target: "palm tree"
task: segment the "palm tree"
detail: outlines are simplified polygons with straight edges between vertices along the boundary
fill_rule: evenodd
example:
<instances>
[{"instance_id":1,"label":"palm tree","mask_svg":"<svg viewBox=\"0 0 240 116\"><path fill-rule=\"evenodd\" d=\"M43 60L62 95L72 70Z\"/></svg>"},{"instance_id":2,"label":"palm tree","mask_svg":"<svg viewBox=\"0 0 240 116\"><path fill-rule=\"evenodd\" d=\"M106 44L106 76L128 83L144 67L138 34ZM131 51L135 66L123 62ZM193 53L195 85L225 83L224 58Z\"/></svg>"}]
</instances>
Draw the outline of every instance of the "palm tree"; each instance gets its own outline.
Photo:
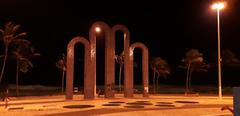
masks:
<instances>
[{"instance_id":1,"label":"palm tree","mask_svg":"<svg viewBox=\"0 0 240 116\"><path fill-rule=\"evenodd\" d=\"M16 63L17 61L16 66L16 94L18 97L19 93L19 71L23 72L24 73L28 72L28 68L31 67L33 67L33 65L31 61L29 59L25 58L19 54L17 53L15 53L16 57Z\"/></svg>"},{"instance_id":2,"label":"palm tree","mask_svg":"<svg viewBox=\"0 0 240 116\"><path fill-rule=\"evenodd\" d=\"M62 69L62 80L61 91L63 95L64 89L64 81L66 69L66 57L64 53L62 54L62 58L58 60L57 64L56 62L56 67L60 69L61 71Z\"/></svg>"},{"instance_id":3,"label":"palm tree","mask_svg":"<svg viewBox=\"0 0 240 116\"><path fill-rule=\"evenodd\" d=\"M40 55L39 53L35 53L33 48L30 46L30 42L26 40L24 41L19 41L13 44L16 44L12 47L14 47L13 52L14 57L16 60L16 94L18 97L19 93L19 71L23 72L24 73L28 72L28 69L32 67L33 67L33 65L31 61L29 60L35 57Z\"/></svg>"},{"instance_id":4,"label":"palm tree","mask_svg":"<svg viewBox=\"0 0 240 116\"><path fill-rule=\"evenodd\" d=\"M224 49L226 50L223 50L222 55L222 65L231 67L232 66L240 66L240 61L236 56L236 54L232 51L228 49Z\"/></svg>"},{"instance_id":5,"label":"palm tree","mask_svg":"<svg viewBox=\"0 0 240 116\"><path fill-rule=\"evenodd\" d=\"M156 87L158 92L158 83L159 77L163 77L166 78L168 74L169 76L170 72L170 67L166 60L165 60L160 57L153 57L151 61L151 68L153 71L153 92L156 93Z\"/></svg>"},{"instance_id":6,"label":"palm tree","mask_svg":"<svg viewBox=\"0 0 240 116\"><path fill-rule=\"evenodd\" d=\"M0 29L0 31L2 35L1 39L3 42L5 46L4 56L3 63L1 71L0 79L0 83L1 83L3 76L4 72L7 59L8 55L8 53L9 45L14 42L19 41L19 38L27 34L25 33L27 32L18 33L20 26L21 25L15 25L11 22L9 22L5 24L4 29Z\"/></svg>"},{"instance_id":7,"label":"palm tree","mask_svg":"<svg viewBox=\"0 0 240 116\"><path fill-rule=\"evenodd\" d=\"M183 66L186 70L187 68L186 84L185 93L191 92L191 81L192 73L195 71L202 72L206 72L208 67L210 66L206 64L203 58L203 54L201 53L196 49L192 49L190 50L189 50L186 54L184 59L182 61L186 64Z\"/></svg>"},{"instance_id":8,"label":"palm tree","mask_svg":"<svg viewBox=\"0 0 240 116\"><path fill-rule=\"evenodd\" d=\"M119 55L115 55L115 59L116 61L119 65L119 92L121 92L121 79L122 69L124 65L124 52L123 52Z\"/></svg>"}]
</instances>

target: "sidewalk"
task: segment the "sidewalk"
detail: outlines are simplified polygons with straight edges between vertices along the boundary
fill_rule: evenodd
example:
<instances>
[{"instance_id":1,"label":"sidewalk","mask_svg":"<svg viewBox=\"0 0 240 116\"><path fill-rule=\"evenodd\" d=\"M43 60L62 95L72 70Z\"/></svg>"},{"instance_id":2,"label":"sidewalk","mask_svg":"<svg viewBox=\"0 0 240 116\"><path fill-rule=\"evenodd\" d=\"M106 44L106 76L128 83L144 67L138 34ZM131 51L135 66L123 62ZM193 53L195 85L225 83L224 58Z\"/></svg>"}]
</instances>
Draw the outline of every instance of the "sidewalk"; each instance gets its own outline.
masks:
<instances>
[{"instance_id":1,"label":"sidewalk","mask_svg":"<svg viewBox=\"0 0 240 116\"><path fill-rule=\"evenodd\" d=\"M215 116L233 116L230 112L226 110L221 112L221 107L225 105L232 107L232 97L228 97L224 96L223 100L219 100L217 96L211 96L187 97L179 94L166 94L164 95L153 95L148 98L142 98L141 95L135 95L135 98L131 99L127 99L122 97L124 95L116 95L116 98L110 99L101 98L97 98L94 100L84 100L82 95L78 95L74 96L74 100L70 101L66 101L64 96L50 96L32 97L28 97L10 98L10 100L8 108L4 108L5 102L0 102L0 116L15 116L16 114L19 116L23 115L24 116L77 116L82 115L86 116L90 115L113 116L127 115L136 116L156 116L157 113L161 116ZM91 106L88 108L86 107Z\"/></svg>"}]
</instances>

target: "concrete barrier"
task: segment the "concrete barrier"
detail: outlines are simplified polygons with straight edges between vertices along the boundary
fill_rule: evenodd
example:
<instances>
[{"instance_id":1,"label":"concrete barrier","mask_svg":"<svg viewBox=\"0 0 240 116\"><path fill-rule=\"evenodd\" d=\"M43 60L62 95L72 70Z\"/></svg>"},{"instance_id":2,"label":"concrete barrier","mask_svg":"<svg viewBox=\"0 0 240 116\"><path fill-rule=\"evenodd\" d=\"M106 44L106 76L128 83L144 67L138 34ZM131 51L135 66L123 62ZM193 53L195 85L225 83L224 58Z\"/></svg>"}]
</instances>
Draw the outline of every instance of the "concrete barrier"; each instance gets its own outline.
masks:
<instances>
[{"instance_id":1,"label":"concrete barrier","mask_svg":"<svg viewBox=\"0 0 240 116\"><path fill-rule=\"evenodd\" d=\"M233 87L233 104L234 116L240 116L240 87Z\"/></svg>"}]
</instances>

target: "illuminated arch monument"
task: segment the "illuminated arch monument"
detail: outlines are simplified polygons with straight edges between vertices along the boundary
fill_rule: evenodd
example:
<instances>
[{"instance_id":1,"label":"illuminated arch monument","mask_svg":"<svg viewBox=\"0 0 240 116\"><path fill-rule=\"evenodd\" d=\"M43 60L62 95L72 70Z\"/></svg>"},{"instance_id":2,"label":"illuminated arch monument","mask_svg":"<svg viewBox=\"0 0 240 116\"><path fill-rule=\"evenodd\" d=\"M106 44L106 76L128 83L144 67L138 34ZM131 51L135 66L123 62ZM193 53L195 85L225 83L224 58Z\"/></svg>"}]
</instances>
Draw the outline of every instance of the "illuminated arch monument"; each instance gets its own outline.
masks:
<instances>
[{"instance_id":1,"label":"illuminated arch monument","mask_svg":"<svg viewBox=\"0 0 240 116\"><path fill-rule=\"evenodd\" d=\"M89 41L85 38L81 37L76 37L71 40L68 45L67 52L67 60L66 93L66 99L73 100L73 88L74 66L74 48L76 43L80 43L84 45L84 49L85 53L84 56L85 60L84 65L84 99L94 99L96 92L96 41L97 33L95 29L97 27L105 31L105 40L105 75L104 79L105 79L104 83L105 95L106 98L113 98L114 94L113 90L109 89L109 85L114 85L115 69L115 32L119 31L123 32L124 36L123 41L124 39L124 96L128 98L134 97L133 96L133 52L135 48L140 48L142 51L142 59L143 67L142 71L143 75L142 80L143 78L143 97L147 97L148 95L148 52L147 47L141 43L135 43L129 46L130 42L130 34L128 28L123 25L116 25L111 28L104 22L95 22L91 27L89 33Z\"/></svg>"}]
</instances>

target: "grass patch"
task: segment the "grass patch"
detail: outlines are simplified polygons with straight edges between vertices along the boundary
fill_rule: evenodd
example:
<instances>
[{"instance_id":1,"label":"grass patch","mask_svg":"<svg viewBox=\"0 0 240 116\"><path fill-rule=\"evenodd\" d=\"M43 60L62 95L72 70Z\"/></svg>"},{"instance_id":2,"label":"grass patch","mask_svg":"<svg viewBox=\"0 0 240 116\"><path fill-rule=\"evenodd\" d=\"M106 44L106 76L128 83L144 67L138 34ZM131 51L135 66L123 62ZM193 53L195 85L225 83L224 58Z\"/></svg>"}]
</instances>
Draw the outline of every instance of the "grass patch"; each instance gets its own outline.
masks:
<instances>
[{"instance_id":1,"label":"grass patch","mask_svg":"<svg viewBox=\"0 0 240 116\"><path fill-rule=\"evenodd\" d=\"M22 86L23 85L19 86L19 95L17 96L34 96L59 95L63 94L61 92L61 87L57 87L38 85L26 85ZM184 94L185 92L185 86L183 85L168 85L160 84L158 87L158 94ZM217 86L201 85L193 85L192 87L192 91L201 94L218 94L218 88ZM7 96L16 96L16 86L14 85L9 85L8 87L9 91L9 95ZM232 93L232 87L225 87L223 86L222 90L223 94L226 94L231 95ZM140 85L135 85L134 88L134 93L137 94L142 94L142 86ZM153 88L150 84L149 89L149 93L152 94L153 92ZM0 90L0 97L4 96L5 92L3 88L1 92ZM104 86L97 86L98 89L104 89ZM119 93L118 89L119 88L115 87L115 92L118 93ZM124 88L122 88L120 93L122 93L123 95ZM77 92L79 93L73 93L76 94L84 94L81 92ZM83 88L79 88L79 91L83 91ZM65 95L65 92L64 93Z\"/></svg>"},{"instance_id":2,"label":"grass patch","mask_svg":"<svg viewBox=\"0 0 240 116\"><path fill-rule=\"evenodd\" d=\"M57 95L61 94L61 88L59 87L54 87L39 85L26 85L22 86L19 86L19 94L18 96L38 96L53 95ZM16 94L16 86L14 85L9 85L8 88L9 93L8 96L17 96ZM1 94L2 97L5 93L5 91L1 91L0 95Z\"/></svg>"}]
</instances>

